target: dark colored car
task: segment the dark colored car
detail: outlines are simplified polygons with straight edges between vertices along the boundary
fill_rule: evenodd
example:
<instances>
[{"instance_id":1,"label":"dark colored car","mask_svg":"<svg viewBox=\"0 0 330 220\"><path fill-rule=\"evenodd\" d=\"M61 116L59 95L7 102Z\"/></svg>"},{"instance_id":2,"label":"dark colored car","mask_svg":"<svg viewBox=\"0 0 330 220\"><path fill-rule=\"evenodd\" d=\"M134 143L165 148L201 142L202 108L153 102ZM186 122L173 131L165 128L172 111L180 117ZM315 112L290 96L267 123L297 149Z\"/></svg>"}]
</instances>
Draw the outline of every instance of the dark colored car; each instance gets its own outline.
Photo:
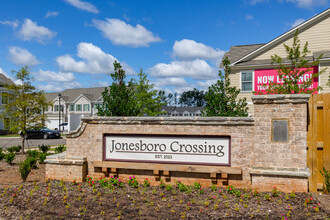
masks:
<instances>
[{"instance_id":1,"label":"dark colored car","mask_svg":"<svg viewBox=\"0 0 330 220\"><path fill-rule=\"evenodd\" d=\"M52 138L60 138L60 132L58 131L51 130L47 128L43 128L41 129L37 129L27 130L25 136L26 139L31 138L41 138L45 139Z\"/></svg>"}]
</instances>

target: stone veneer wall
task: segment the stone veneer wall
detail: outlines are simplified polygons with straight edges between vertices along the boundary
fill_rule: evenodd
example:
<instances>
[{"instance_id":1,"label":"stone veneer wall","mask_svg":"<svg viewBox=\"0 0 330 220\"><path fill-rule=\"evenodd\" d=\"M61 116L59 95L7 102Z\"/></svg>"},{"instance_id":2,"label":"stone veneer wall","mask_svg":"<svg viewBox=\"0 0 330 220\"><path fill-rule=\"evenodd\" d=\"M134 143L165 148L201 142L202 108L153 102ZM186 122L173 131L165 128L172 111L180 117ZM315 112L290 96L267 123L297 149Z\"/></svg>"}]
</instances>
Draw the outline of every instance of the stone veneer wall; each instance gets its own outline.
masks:
<instances>
[{"instance_id":1,"label":"stone veneer wall","mask_svg":"<svg viewBox=\"0 0 330 220\"><path fill-rule=\"evenodd\" d=\"M248 171L252 165L252 154L248 153L253 149L254 134L253 123L253 118L240 118L198 117L184 118L180 117L176 118L172 117L168 118L156 117L93 117L82 119L83 123L81 128L78 132L67 136L67 155L74 156L86 156L88 163L88 175L98 177L104 174L99 173L95 173L91 161L102 161L103 151L103 134L140 134L163 135L194 135L231 136L231 167L243 167L243 175L239 177L232 176L231 183L243 186L250 183L250 176ZM196 178L192 178L186 182L192 183L196 181L201 181L208 185L212 184L210 178L204 181L196 174L190 173L190 177L196 176ZM151 180L152 172L143 172L138 175L134 175L139 179L143 179L147 177ZM171 182L175 183L176 180L180 180L185 181L184 178L176 178L172 177ZM121 179L126 179L129 177L122 174ZM240 181L236 181L237 177Z\"/></svg>"},{"instance_id":2,"label":"stone veneer wall","mask_svg":"<svg viewBox=\"0 0 330 220\"><path fill-rule=\"evenodd\" d=\"M92 161L102 161L103 149L103 134L138 134L161 135L208 135L231 136L231 167L242 167L242 175L228 175L228 183L236 186L246 188L257 187L261 190L268 190L275 186L284 191L307 191L308 172L306 159L307 115L307 109L308 95L276 95L272 96L254 96L253 99L255 112L254 117L240 118L198 117L183 118L143 117L95 117L83 118L80 127L74 132L67 135L67 149L65 159L47 158L46 163L46 178L62 178L61 173L54 170L59 169L66 169L62 166L71 167L75 165L70 164L71 158L79 158L87 169L83 176L88 175L96 177L103 176L101 172L95 172ZM271 143L271 123L272 119L289 119L289 143ZM195 173L171 172L170 182L174 183L177 179L187 183L198 181L203 185L211 185L211 180L208 175ZM119 178L126 180L130 175L134 175L141 181L148 176L149 180L154 180L152 171L123 170L119 169ZM74 175L69 175L65 178L74 180ZM58 163L58 168L54 168L56 163ZM47 169L48 165L53 169ZM218 185L223 184L219 180ZM156 181L151 182L157 185Z\"/></svg>"},{"instance_id":3,"label":"stone veneer wall","mask_svg":"<svg viewBox=\"0 0 330 220\"><path fill-rule=\"evenodd\" d=\"M254 151L254 159L253 166L251 170L252 180L253 187L258 187L267 190L271 190L274 185L280 188L285 188L289 191L299 191L308 192L308 178L309 174L307 166L307 125L308 109L307 105L310 95L302 95L279 95L257 96L251 97L254 104L255 136ZM288 142L274 142L271 140L272 122L275 119L288 120Z\"/></svg>"}]
</instances>

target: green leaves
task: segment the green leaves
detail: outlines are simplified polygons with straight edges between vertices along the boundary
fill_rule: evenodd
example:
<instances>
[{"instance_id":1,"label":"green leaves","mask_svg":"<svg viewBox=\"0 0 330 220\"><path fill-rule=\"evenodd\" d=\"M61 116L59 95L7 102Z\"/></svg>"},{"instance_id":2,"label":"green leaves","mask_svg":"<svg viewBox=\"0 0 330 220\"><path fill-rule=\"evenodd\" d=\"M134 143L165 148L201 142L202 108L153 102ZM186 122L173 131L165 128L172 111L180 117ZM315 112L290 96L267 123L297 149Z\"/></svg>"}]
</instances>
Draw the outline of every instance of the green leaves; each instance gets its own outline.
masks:
<instances>
[{"instance_id":1,"label":"green leaves","mask_svg":"<svg viewBox=\"0 0 330 220\"><path fill-rule=\"evenodd\" d=\"M159 110L163 104L160 97L157 95L158 91L153 89L154 85L147 79L147 74L141 69L138 75L139 79L137 80L130 80L127 84L124 80L126 77L125 72L120 64L116 60L114 63L114 68L115 72L111 75L113 82L109 88L105 88L105 90L102 94L103 98L103 105L98 107L97 106L99 116L144 116L146 115L151 116L155 116L161 113Z\"/></svg>"},{"instance_id":2,"label":"green leaves","mask_svg":"<svg viewBox=\"0 0 330 220\"><path fill-rule=\"evenodd\" d=\"M227 57L222 61L224 68L224 74L220 70L218 76L219 74L220 79L214 84L208 88L208 92L205 96L206 103L207 103L204 109L204 116L211 116L232 117L244 117L248 116L248 109L247 105L246 98L242 99L237 99L238 94L240 93L240 89L230 86L230 81L229 74L231 73L230 62Z\"/></svg>"},{"instance_id":3,"label":"green leaves","mask_svg":"<svg viewBox=\"0 0 330 220\"><path fill-rule=\"evenodd\" d=\"M311 60L306 57L311 53L308 49L308 42L306 42L302 50L301 49L300 41L298 37L298 29L294 35L292 46L284 45L287 55L286 59L281 58L280 56L276 55L271 56L272 64L275 64L279 66L277 70L278 70L279 81L284 82L282 83L275 81L269 83L268 89L264 92L254 92L257 94L292 94L305 93L310 94L323 88L319 86L312 88L313 83L313 79L319 76L325 69L317 73L312 73L310 78L302 81L301 78L308 72L313 70L313 66L319 66L319 59L321 59L322 55Z\"/></svg>"}]
</instances>

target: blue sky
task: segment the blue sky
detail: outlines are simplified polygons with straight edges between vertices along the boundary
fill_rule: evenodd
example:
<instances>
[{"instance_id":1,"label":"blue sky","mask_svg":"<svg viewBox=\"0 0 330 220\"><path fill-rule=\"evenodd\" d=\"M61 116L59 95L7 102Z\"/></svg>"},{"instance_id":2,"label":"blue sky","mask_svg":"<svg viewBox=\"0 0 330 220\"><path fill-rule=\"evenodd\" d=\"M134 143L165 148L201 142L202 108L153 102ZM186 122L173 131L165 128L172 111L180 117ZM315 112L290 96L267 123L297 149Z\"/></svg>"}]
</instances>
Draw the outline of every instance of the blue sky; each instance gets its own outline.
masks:
<instances>
[{"instance_id":1,"label":"blue sky","mask_svg":"<svg viewBox=\"0 0 330 220\"><path fill-rule=\"evenodd\" d=\"M157 89L162 89L168 92L180 92L196 88L205 89L217 80L218 66L223 55L231 46L261 43L265 43L284 33L294 26L327 9L330 5L330 0L211 0L207 1L189 0L123 0L117 1L100 0L0 0L0 72L12 78L11 70L18 70L23 66L28 65L35 80L33 85L49 93L71 88L106 86L112 83L110 75L113 70L113 61L118 60L123 65L129 79L135 76L141 67L148 74L151 81Z\"/></svg>"}]
</instances>

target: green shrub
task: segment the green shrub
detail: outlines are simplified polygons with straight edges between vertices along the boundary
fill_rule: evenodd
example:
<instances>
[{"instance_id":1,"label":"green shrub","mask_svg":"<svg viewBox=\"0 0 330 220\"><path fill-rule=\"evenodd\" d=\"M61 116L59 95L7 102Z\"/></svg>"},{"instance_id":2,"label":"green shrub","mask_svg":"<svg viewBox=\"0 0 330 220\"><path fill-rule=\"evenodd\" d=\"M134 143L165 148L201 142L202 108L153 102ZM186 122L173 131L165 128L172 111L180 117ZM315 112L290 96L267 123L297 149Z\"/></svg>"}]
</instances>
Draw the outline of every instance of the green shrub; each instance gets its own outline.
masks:
<instances>
[{"instance_id":1,"label":"green shrub","mask_svg":"<svg viewBox=\"0 0 330 220\"><path fill-rule=\"evenodd\" d=\"M43 143L40 147L40 145L38 146L39 150L43 152L43 153L47 153L50 149L50 145L43 145Z\"/></svg>"},{"instance_id":2,"label":"green shrub","mask_svg":"<svg viewBox=\"0 0 330 220\"><path fill-rule=\"evenodd\" d=\"M45 153L40 153L38 154L38 158L39 164L44 164L44 162L48 154L44 152Z\"/></svg>"},{"instance_id":3,"label":"green shrub","mask_svg":"<svg viewBox=\"0 0 330 220\"><path fill-rule=\"evenodd\" d=\"M27 154L28 157L37 158L39 153L37 150L29 150L28 149Z\"/></svg>"},{"instance_id":4,"label":"green shrub","mask_svg":"<svg viewBox=\"0 0 330 220\"><path fill-rule=\"evenodd\" d=\"M26 158L25 160L19 163L19 173L23 181L25 182L28 176L31 171L30 161L29 158Z\"/></svg>"},{"instance_id":5,"label":"green shrub","mask_svg":"<svg viewBox=\"0 0 330 220\"><path fill-rule=\"evenodd\" d=\"M131 187L136 188L138 188L139 183L138 182L134 176L133 177L129 177L129 182L128 183Z\"/></svg>"},{"instance_id":6,"label":"green shrub","mask_svg":"<svg viewBox=\"0 0 330 220\"><path fill-rule=\"evenodd\" d=\"M13 165L12 163L15 158L15 153L14 152L10 152L6 154L5 154L4 158L8 164Z\"/></svg>"},{"instance_id":7,"label":"green shrub","mask_svg":"<svg viewBox=\"0 0 330 220\"><path fill-rule=\"evenodd\" d=\"M26 160L27 161L29 162L31 169L37 169L38 168L37 165L37 158L33 157L27 157Z\"/></svg>"},{"instance_id":8,"label":"green shrub","mask_svg":"<svg viewBox=\"0 0 330 220\"><path fill-rule=\"evenodd\" d=\"M19 145L17 146L13 146L9 148L7 148L7 151L11 153L16 152L18 153L18 151L19 153L22 147Z\"/></svg>"},{"instance_id":9,"label":"green shrub","mask_svg":"<svg viewBox=\"0 0 330 220\"><path fill-rule=\"evenodd\" d=\"M55 148L55 152L56 154L64 152L66 149L65 145L59 145L59 146Z\"/></svg>"}]
</instances>

